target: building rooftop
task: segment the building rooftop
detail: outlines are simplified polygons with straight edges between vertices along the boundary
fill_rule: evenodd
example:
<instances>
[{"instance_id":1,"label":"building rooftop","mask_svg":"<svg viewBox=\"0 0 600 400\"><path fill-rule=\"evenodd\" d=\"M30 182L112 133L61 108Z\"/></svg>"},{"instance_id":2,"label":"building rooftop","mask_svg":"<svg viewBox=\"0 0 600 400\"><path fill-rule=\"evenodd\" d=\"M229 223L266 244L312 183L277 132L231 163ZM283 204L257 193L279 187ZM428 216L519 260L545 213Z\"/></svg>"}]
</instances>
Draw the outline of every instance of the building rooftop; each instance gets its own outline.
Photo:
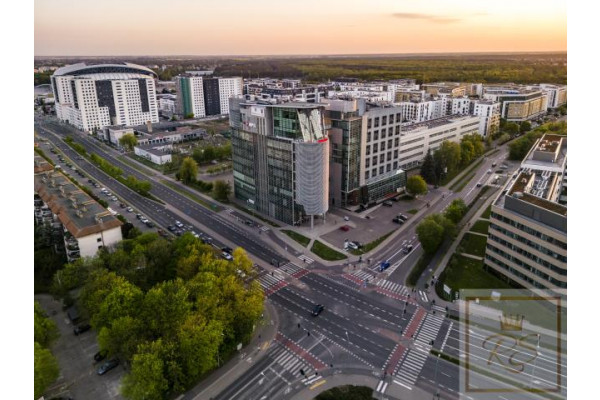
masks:
<instances>
[{"instance_id":1,"label":"building rooftop","mask_svg":"<svg viewBox=\"0 0 600 400\"><path fill-rule=\"evenodd\" d=\"M478 118L473 116L467 115L452 115L417 123L410 123L402 126L401 132L408 132L424 128L429 129L444 125L466 120L471 119Z\"/></svg>"},{"instance_id":2,"label":"building rooftop","mask_svg":"<svg viewBox=\"0 0 600 400\"><path fill-rule=\"evenodd\" d=\"M46 171L34 175L34 189L66 228L74 237L79 238L121 226L123 223L73 183L62 172Z\"/></svg>"},{"instance_id":3,"label":"building rooftop","mask_svg":"<svg viewBox=\"0 0 600 400\"><path fill-rule=\"evenodd\" d=\"M93 64L89 65L83 62L64 66L58 69L54 72L53 76L102 74L111 73L134 73L146 75L150 75L155 78L158 77L156 73L147 67L135 64L124 62L120 63L98 64Z\"/></svg>"}]
</instances>

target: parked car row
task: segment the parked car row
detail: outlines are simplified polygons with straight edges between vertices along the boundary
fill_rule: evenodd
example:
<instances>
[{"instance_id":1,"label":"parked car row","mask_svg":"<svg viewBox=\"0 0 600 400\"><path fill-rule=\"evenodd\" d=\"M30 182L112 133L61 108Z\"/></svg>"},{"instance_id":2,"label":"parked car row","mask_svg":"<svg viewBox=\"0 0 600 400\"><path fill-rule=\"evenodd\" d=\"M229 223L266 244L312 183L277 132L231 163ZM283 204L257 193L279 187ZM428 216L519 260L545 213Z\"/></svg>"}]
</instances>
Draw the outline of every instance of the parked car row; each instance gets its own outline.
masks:
<instances>
[{"instance_id":1,"label":"parked car row","mask_svg":"<svg viewBox=\"0 0 600 400\"><path fill-rule=\"evenodd\" d=\"M408 220L409 217L404 214L399 213L395 218L394 216L393 222L397 223L401 225Z\"/></svg>"}]
</instances>

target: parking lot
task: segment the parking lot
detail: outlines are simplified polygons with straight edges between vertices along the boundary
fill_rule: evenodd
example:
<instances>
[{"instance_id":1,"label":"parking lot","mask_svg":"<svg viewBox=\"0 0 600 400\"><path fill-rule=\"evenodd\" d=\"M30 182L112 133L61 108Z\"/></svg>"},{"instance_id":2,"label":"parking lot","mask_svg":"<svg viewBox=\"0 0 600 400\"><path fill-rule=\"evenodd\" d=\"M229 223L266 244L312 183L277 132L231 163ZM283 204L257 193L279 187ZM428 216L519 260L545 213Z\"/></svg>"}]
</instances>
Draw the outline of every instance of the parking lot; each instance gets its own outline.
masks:
<instances>
[{"instance_id":1,"label":"parking lot","mask_svg":"<svg viewBox=\"0 0 600 400\"><path fill-rule=\"evenodd\" d=\"M365 244L375 240L386 234L403 226L403 225L392 221L398 214L402 214L408 217L407 222L410 222L415 212L426 206L428 201L438 193L438 189L431 189L428 194L417 199L407 200L392 201L391 206L387 206L380 204L370 209L359 213L336 209L328 217L328 222L333 223L334 227L332 230L321 236L329 243L341 249L345 248L344 247L345 240L356 241ZM350 227L346 232L341 228L345 226ZM344 221L344 217L348 217L348 221Z\"/></svg>"},{"instance_id":2,"label":"parking lot","mask_svg":"<svg viewBox=\"0 0 600 400\"><path fill-rule=\"evenodd\" d=\"M79 156L74 160L64 157L61 151L50 144L51 143L47 143L40 147L48 157L50 157L56 166L76 180L79 184L88 188L99 198L107 202L109 211L115 214L121 214L127 221L131 223L142 232L157 231L153 221L149 224L144 223L140 218L136 218L137 210L132 208L125 202L107 190L103 191L104 187L101 182L95 181L83 173L73 165L71 161L76 162L82 161L83 157ZM114 180L112 178L107 177L107 180Z\"/></svg>"},{"instance_id":3,"label":"parking lot","mask_svg":"<svg viewBox=\"0 0 600 400\"><path fill-rule=\"evenodd\" d=\"M88 399L105 400L122 399L120 392L120 381L125 372L122 366L120 365L101 376L97 374L97 370L104 361L98 363L94 363L94 354L99 351L96 339L96 332L90 330L79 335L73 333L74 326L69 319L66 312L62 310L62 303L53 299L48 295L36 295L35 300L39 302L50 318L56 323L60 336L51 347L52 352L59 362L60 370L60 375L56 383L48 389L49 398L57 396L71 397L75 399Z\"/></svg>"}]
</instances>

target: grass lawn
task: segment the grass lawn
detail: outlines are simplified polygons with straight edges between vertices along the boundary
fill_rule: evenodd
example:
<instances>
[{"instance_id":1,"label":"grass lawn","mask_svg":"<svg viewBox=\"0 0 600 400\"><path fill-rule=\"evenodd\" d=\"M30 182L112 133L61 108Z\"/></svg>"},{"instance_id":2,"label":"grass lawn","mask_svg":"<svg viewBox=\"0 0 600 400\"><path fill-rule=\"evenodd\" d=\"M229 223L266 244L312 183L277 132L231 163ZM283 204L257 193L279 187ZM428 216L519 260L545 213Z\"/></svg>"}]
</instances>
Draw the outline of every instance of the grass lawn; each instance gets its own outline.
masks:
<instances>
[{"instance_id":1,"label":"grass lawn","mask_svg":"<svg viewBox=\"0 0 600 400\"><path fill-rule=\"evenodd\" d=\"M465 186L469 183L476 174L477 173L472 173L467 176L469 177L463 178L464 179L458 181L450 187L450 191L451 190L455 192L459 192L463 190Z\"/></svg>"},{"instance_id":2,"label":"grass lawn","mask_svg":"<svg viewBox=\"0 0 600 400\"><path fill-rule=\"evenodd\" d=\"M481 220L479 220L475 222L475 224L471 227L470 231L486 234L488 233L489 221Z\"/></svg>"},{"instance_id":3,"label":"grass lawn","mask_svg":"<svg viewBox=\"0 0 600 400\"><path fill-rule=\"evenodd\" d=\"M413 214L413 215L417 213L418 211L418 209L411 209L407 211L409 214Z\"/></svg>"},{"instance_id":4,"label":"grass lawn","mask_svg":"<svg viewBox=\"0 0 600 400\"><path fill-rule=\"evenodd\" d=\"M457 253L465 253L477 256L483 257L485 253L485 249L487 240L487 236L482 236L475 234L473 234L466 232L457 249Z\"/></svg>"},{"instance_id":5,"label":"grass lawn","mask_svg":"<svg viewBox=\"0 0 600 400\"><path fill-rule=\"evenodd\" d=\"M378 246L386 239L395 231L395 229L373 241L364 245L363 246L363 247L357 250L350 250L351 253L355 255L361 255L366 253L372 250Z\"/></svg>"},{"instance_id":6,"label":"grass lawn","mask_svg":"<svg viewBox=\"0 0 600 400\"><path fill-rule=\"evenodd\" d=\"M491 205L489 205L485 211L481 216L481 218L489 219L491 214Z\"/></svg>"},{"instance_id":7,"label":"grass lawn","mask_svg":"<svg viewBox=\"0 0 600 400\"><path fill-rule=\"evenodd\" d=\"M294 240L299 243L304 247L305 247L309 244L311 239L291 230L282 230L283 234L284 233Z\"/></svg>"},{"instance_id":8,"label":"grass lawn","mask_svg":"<svg viewBox=\"0 0 600 400\"><path fill-rule=\"evenodd\" d=\"M469 174L473 170L483 161L483 158L479 157L481 158L476 159L477 161L473 160L470 164L461 169L460 168L455 171L451 172L444 176L443 180L439 184L440 186L444 186L454 179L457 176L462 173L466 169L465 176ZM452 187L456 186L461 180L452 185Z\"/></svg>"},{"instance_id":9,"label":"grass lawn","mask_svg":"<svg viewBox=\"0 0 600 400\"><path fill-rule=\"evenodd\" d=\"M315 240L311 249L312 252L323 259L329 261L336 261L346 259L346 255L339 252L328 247L319 241Z\"/></svg>"},{"instance_id":10,"label":"grass lawn","mask_svg":"<svg viewBox=\"0 0 600 400\"><path fill-rule=\"evenodd\" d=\"M413 287L417 284L418 280L425 270L431 261L434 255L424 253L410 272L405 283L409 286Z\"/></svg>"},{"instance_id":11,"label":"grass lawn","mask_svg":"<svg viewBox=\"0 0 600 400\"><path fill-rule=\"evenodd\" d=\"M462 289L497 289L512 288L506 282L489 273L483 269L483 260L476 260L456 254L454 254L450 260L440 279L441 283L445 284L455 291Z\"/></svg>"}]
</instances>

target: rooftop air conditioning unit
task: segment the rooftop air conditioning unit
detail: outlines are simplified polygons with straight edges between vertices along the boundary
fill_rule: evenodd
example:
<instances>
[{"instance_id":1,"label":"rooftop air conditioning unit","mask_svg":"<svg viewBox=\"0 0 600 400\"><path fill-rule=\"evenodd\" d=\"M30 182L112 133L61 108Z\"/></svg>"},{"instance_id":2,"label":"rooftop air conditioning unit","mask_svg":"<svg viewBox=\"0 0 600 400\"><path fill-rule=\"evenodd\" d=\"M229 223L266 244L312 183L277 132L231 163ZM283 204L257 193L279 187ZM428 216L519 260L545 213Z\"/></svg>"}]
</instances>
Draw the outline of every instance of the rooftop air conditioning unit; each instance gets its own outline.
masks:
<instances>
[{"instance_id":1,"label":"rooftop air conditioning unit","mask_svg":"<svg viewBox=\"0 0 600 400\"><path fill-rule=\"evenodd\" d=\"M77 210L76 213L76 214L79 218L83 218L83 212L81 210Z\"/></svg>"},{"instance_id":2,"label":"rooftop air conditioning unit","mask_svg":"<svg viewBox=\"0 0 600 400\"><path fill-rule=\"evenodd\" d=\"M512 197L519 199L523 197L523 193L521 192L514 192L512 195Z\"/></svg>"}]
</instances>

